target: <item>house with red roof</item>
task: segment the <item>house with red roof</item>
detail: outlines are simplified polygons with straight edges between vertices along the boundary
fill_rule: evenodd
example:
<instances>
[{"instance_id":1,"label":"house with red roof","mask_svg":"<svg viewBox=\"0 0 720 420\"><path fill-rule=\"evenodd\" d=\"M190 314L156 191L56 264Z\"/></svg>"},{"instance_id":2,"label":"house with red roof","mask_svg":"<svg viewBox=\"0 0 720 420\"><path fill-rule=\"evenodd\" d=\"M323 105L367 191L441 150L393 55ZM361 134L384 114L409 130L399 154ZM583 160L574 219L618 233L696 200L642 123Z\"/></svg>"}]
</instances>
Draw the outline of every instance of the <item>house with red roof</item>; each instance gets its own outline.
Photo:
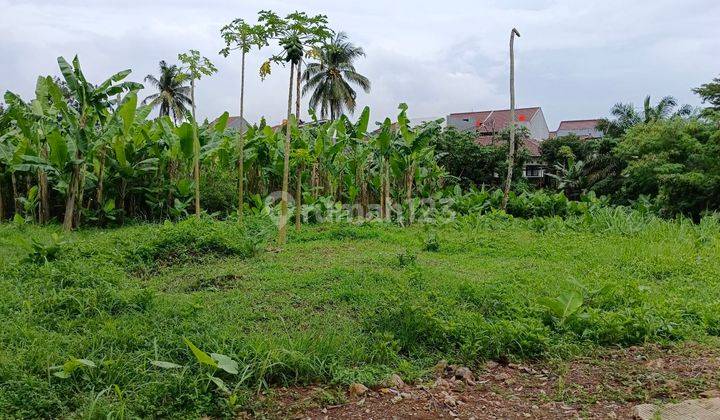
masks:
<instances>
[{"instance_id":1,"label":"house with red roof","mask_svg":"<svg viewBox=\"0 0 720 420\"><path fill-rule=\"evenodd\" d=\"M522 146L530 153L530 160L526 163L523 175L527 178L541 181L544 177L544 166L541 160L540 146L541 142L550 137L550 132L541 107L517 108L515 118L518 125L527 129L530 137L523 140ZM510 125L510 109L449 114L447 118L447 127L452 127L460 131L476 130L478 135L477 140L479 144L488 146L498 144L498 133Z\"/></svg>"},{"instance_id":2,"label":"house with red roof","mask_svg":"<svg viewBox=\"0 0 720 420\"><path fill-rule=\"evenodd\" d=\"M602 131L598 130L597 125L600 120L596 119L588 119L584 120L573 120L561 121L555 135L557 137L567 136L568 135L573 134L583 139L594 139L603 137Z\"/></svg>"}]
</instances>

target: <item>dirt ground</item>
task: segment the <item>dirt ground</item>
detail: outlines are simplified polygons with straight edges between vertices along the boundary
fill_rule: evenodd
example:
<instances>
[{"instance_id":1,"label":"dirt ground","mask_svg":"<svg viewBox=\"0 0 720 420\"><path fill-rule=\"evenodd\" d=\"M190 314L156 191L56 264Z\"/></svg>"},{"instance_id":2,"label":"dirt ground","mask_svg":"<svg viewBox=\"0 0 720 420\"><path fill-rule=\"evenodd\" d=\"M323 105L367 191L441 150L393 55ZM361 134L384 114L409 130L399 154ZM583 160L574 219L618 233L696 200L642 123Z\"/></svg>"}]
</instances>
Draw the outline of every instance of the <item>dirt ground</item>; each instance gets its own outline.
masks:
<instances>
[{"instance_id":1,"label":"dirt ground","mask_svg":"<svg viewBox=\"0 0 720 420\"><path fill-rule=\"evenodd\" d=\"M648 346L609 350L563 362L549 362L505 365L489 362L483 369L470 372L462 367L438 365L434 378L422 383L405 384L397 378L391 387L368 389L358 383L344 391L320 386L276 389L258 399L258 408L240 417L252 418L339 419L352 418L375 419L408 418L428 419L443 418L479 419L502 418L633 418L633 406L644 403L667 403L692 398L720 396L720 348L690 343L675 347Z\"/></svg>"}]
</instances>

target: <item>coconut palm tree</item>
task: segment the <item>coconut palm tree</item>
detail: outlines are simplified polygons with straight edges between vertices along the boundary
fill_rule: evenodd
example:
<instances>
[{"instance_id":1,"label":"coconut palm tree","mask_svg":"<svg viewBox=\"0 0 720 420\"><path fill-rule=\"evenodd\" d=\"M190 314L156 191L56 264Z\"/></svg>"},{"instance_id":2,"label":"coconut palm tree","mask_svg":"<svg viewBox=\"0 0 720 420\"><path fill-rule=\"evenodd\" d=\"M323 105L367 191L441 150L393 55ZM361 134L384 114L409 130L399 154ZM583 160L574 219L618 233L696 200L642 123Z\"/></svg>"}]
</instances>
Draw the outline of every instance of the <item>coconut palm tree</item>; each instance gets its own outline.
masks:
<instances>
[{"instance_id":1,"label":"coconut palm tree","mask_svg":"<svg viewBox=\"0 0 720 420\"><path fill-rule=\"evenodd\" d=\"M352 44L344 32L339 32L336 36L313 52L319 62L309 63L303 75L304 84L303 91L303 96L312 90L312 94L310 98L310 107L317 109L319 104L321 117L325 118L329 112L331 121L342 115L344 109L352 113L356 107L356 92L350 84L357 85L367 93L371 90L371 84L368 78L358 73L354 66L354 60L365 56L363 49Z\"/></svg>"},{"instance_id":2,"label":"coconut palm tree","mask_svg":"<svg viewBox=\"0 0 720 420\"><path fill-rule=\"evenodd\" d=\"M156 88L158 92L149 96L144 99L143 104L145 105L149 104L154 108L159 106L160 110L159 117L171 115L176 123L184 119L188 111L188 107L192 106L192 101L190 97L190 86L188 86L188 79L177 65L169 65L163 60L159 62L160 77L158 79L153 75L147 75L144 80Z\"/></svg>"}]
</instances>

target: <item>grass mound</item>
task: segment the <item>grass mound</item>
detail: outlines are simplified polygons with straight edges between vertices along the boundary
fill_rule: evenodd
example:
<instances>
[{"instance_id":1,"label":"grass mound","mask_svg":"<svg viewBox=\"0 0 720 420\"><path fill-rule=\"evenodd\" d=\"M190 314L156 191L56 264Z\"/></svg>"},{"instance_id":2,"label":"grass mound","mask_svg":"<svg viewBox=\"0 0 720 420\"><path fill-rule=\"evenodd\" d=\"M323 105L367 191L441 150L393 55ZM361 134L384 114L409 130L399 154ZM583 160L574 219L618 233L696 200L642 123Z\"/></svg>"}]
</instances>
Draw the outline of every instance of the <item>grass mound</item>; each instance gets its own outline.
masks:
<instances>
[{"instance_id":1,"label":"grass mound","mask_svg":"<svg viewBox=\"0 0 720 420\"><path fill-rule=\"evenodd\" d=\"M27 252L13 245L18 238L29 237L42 242L54 229L0 227L0 257L0 412L17 417L94 417L121 414L142 417L231 417L258 387L315 383L346 385L357 380L371 386L398 372L407 380L424 376L439 359L476 367L486 359L507 360L568 356L594 347L694 340L709 342L720 333L720 223L713 217L696 224L628 214L625 210L601 210L574 218L517 219L500 213L468 216L446 225L400 228L381 224L305 226L280 253L255 253L268 238L266 221L250 220L242 228L235 223L191 219L177 224L134 226L111 231L86 230L65 238L50 262L21 262Z\"/></svg>"}]
</instances>

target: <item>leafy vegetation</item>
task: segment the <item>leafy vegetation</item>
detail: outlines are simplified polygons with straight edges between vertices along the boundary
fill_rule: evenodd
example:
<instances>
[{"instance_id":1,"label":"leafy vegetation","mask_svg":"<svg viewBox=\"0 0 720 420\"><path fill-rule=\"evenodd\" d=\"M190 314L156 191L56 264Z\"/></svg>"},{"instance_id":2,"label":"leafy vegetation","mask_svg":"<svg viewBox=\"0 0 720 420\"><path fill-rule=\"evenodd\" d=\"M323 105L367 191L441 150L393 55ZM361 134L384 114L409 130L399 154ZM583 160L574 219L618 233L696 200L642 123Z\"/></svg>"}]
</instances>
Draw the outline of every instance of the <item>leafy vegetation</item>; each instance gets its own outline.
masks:
<instances>
[{"instance_id":1,"label":"leafy vegetation","mask_svg":"<svg viewBox=\"0 0 720 420\"><path fill-rule=\"evenodd\" d=\"M269 219L249 216L243 224L192 218L176 224L142 225L107 231L88 229L67 235L48 262L23 261L26 252L14 243L33 239L44 244L56 228L1 226L0 323L0 412L19 417L105 416L122 411L126 416L165 417L229 416L246 405L254 392L267 386L321 382L333 384L380 383L394 371L409 379L425 376L440 358L473 367L485 361L574 355L596 346L699 340L720 334L717 255L720 250L720 220L708 216L696 225L686 220L665 221L651 215L599 206L577 217L521 219L497 212L459 217L453 222L403 228L381 222L360 225L322 224L291 235L283 254L258 252L274 235Z\"/></svg>"}]
</instances>

